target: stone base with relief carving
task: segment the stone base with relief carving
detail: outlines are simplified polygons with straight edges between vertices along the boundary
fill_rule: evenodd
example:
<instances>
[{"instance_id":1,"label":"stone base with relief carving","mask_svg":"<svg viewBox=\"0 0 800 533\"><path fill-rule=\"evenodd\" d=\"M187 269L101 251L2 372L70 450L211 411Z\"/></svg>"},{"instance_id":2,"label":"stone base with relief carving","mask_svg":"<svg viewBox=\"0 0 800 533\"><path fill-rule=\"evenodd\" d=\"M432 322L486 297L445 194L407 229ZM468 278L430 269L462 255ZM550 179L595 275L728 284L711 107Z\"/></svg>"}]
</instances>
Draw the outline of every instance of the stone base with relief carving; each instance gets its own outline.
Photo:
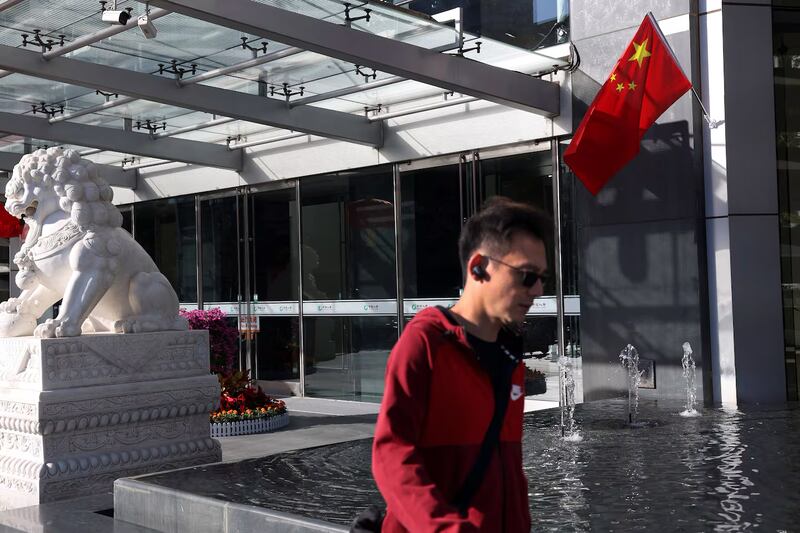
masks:
<instances>
[{"instance_id":1,"label":"stone base with relief carving","mask_svg":"<svg viewBox=\"0 0 800 533\"><path fill-rule=\"evenodd\" d=\"M93 334L73 338L41 339L30 337L0 338L0 510L14 508L112 490L116 478L221 461L220 443L210 437L208 413L219 405L219 386L216 376L209 374L208 332L204 331L171 331L139 334Z\"/></svg>"}]
</instances>

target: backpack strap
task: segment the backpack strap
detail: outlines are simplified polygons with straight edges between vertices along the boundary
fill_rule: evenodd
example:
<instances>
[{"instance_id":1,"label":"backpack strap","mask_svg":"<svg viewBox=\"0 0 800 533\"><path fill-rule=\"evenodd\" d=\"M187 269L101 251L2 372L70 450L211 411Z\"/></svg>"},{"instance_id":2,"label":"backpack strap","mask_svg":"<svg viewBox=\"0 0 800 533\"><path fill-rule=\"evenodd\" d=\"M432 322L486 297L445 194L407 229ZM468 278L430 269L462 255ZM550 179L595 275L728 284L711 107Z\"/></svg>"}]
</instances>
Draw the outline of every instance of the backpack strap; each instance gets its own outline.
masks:
<instances>
[{"instance_id":1,"label":"backpack strap","mask_svg":"<svg viewBox=\"0 0 800 533\"><path fill-rule=\"evenodd\" d=\"M495 410L476 459L461 488L452 502L462 516L466 516L470 502L483 481L488 466L491 461L493 453L498 444L503 423L509 402L511 381L512 375L517 363L516 361L513 365L506 365L510 368L504 374L499 388L495 392Z\"/></svg>"},{"instance_id":2,"label":"backpack strap","mask_svg":"<svg viewBox=\"0 0 800 533\"><path fill-rule=\"evenodd\" d=\"M501 431L509 403L512 377L514 371L521 358L508 352L509 360L505 362L503 375L498 388L494 391L495 409L483 440L477 457L462 486L451 503L457 508L462 516L466 516L469 505L483 480L494 451L498 444ZM441 306L436 306L441 310L448 321L455 325L459 325L448 309Z\"/></svg>"}]
</instances>

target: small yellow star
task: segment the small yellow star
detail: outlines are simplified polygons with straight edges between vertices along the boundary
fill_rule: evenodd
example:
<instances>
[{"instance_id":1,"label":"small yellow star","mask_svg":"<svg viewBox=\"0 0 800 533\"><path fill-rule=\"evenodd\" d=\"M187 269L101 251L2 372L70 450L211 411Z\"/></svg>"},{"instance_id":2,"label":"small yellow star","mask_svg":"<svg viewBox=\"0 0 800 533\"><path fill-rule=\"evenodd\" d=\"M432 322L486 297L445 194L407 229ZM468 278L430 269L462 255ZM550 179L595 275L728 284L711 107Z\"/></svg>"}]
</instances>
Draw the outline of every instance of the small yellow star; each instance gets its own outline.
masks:
<instances>
[{"instance_id":1,"label":"small yellow star","mask_svg":"<svg viewBox=\"0 0 800 533\"><path fill-rule=\"evenodd\" d=\"M610 77L611 82L612 81L615 81L617 77L616 73L612 73Z\"/></svg>"},{"instance_id":2,"label":"small yellow star","mask_svg":"<svg viewBox=\"0 0 800 533\"><path fill-rule=\"evenodd\" d=\"M633 81L628 84L628 88L631 90L635 90L637 86L636 85Z\"/></svg>"},{"instance_id":3,"label":"small yellow star","mask_svg":"<svg viewBox=\"0 0 800 533\"><path fill-rule=\"evenodd\" d=\"M616 89L619 93L620 92L623 90L624 86L624 84L622 83L618 83L616 87Z\"/></svg>"},{"instance_id":4,"label":"small yellow star","mask_svg":"<svg viewBox=\"0 0 800 533\"><path fill-rule=\"evenodd\" d=\"M646 48L647 43L648 39L645 39L642 44L637 44L636 42L632 42L635 49L635 53L629 58L629 61L636 61L641 68L642 64L642 61L647 57L651 56L651 54Z\"/></svg>"}]
</instances>

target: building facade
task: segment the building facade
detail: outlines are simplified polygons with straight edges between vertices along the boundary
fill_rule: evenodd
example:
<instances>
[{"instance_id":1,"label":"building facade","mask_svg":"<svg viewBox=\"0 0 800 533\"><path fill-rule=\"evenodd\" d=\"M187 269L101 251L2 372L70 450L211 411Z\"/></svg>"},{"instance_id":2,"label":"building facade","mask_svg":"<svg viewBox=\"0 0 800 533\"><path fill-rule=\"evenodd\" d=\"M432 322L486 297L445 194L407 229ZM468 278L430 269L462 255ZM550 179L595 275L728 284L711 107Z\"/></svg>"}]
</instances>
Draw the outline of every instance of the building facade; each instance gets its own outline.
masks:
<instances>
[{"instance_id":1,"label":"building facade","mask_svg":"<svg viewBox=\"0 0 800 533\"><path fill-rule=\"evenodd\" d=\"M239 363L272 391L353 400L380 401L386 357L405 323L421 308L454 303L462 283L455 242L462 224L489 196L502 195L533 203L555 214L554 199L559 200L566 353L580 368L584 401L619 396L627 387L618 354L629 343L637 347L649 374L643 398L680 399L684 394L681 344L690 342L700 375L700 395L710 402L730 404L797 400L798 389L795 258L796 201L792 186L798 163L796 80L800 71L800 12L791 1L638 0L610 6L584 1L416 0L404 5L428 16L461 7L464 31L535 53L545 63L533 73L523 52L498 56L495 63L560 83L560 114L551 118L480 100L442 104L453 94L423 95L364 113L384 117L384 141L381 149L319 137L225 130L246 152L241 172L181 163L141 166L135 188L115 190L127 226L172 282L185 308L221 307L242 332ZM639 153L596 197L589 194L560 159L588 106L648 10L654 14L703 105L689 92L676 102L647 133ZM536 361L552 361L558 333L556 288L552 283L528 315L526 350ZM549 57L560 69L544 68Z\"/></svg>"}]
</instances>

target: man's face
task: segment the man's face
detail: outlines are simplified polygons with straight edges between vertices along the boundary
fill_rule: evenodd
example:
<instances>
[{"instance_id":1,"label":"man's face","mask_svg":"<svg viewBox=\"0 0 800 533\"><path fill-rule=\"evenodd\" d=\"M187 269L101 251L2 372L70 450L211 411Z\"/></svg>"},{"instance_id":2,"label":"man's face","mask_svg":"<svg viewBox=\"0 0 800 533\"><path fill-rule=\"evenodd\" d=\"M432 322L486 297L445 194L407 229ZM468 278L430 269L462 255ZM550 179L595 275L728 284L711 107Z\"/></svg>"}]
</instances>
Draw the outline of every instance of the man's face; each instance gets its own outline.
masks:
<instances>
[{"instance_id":1,"label":"man's face","mask_svg":"<svg viewBox=\"0 0 800 533\"><path fill-rule=\"evenodd\" d=\"M508 252L501 257L489 256L496 260L487 260L486 270L490 277L489 283L481 283L487 313L492 318L504 324L512 323L521 324L534 299L543 294L542 280L538 280L530 287L524 287L523 282L524 270L544 275L548 270L545 246L541 240L525 234L518 234L513 237Z\"/></svg>"}]
</instances>

